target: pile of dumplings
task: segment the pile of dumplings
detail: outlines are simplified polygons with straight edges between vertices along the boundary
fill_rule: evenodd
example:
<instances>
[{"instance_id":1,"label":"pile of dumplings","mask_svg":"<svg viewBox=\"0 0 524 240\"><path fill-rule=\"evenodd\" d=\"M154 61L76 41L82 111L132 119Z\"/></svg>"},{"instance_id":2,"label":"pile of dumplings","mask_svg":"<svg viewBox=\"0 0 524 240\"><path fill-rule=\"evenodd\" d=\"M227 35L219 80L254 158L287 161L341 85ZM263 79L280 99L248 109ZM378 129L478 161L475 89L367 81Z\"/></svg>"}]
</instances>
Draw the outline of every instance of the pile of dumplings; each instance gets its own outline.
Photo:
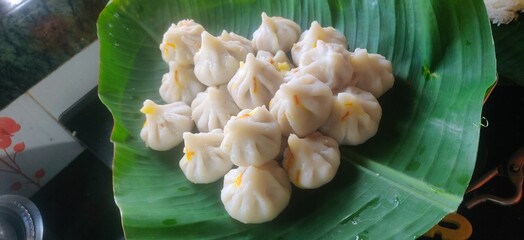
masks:
<instances>
[{"instance_id":1,"label":"pile of dumplings","mask_svg":"<svg viewBox=\"0 0 524 240\"><path fill-rule=\"evenodd\" d=\"M165 103L159 104L147 99L140 110L147 118L139 135L149 148L159 151L168 150L184 142L184 154L178 164L189 181L199 184L211 183L223 179L221 200L230 217L244 223L261 223L270 221L283 211L289 202L293 185L302 189L312 189L322 187L333 179L340 164L339 145L357 145L365 142L376 134L382 113L378 98L394 85L391 63L381 55L368 53L365 49L356 49L352 52L348 51L347 38L333 27L323 27L315 20L304 33L296 22L282 17L270 17L262 13L262 22L250 40L231 32L223 31L220 36L214 36L206 31L203 26L191 20L183 20L169 27L160 46L163 60L169 65L169 72L163 75L159 95Z\"/></svg>"}]
</instances>

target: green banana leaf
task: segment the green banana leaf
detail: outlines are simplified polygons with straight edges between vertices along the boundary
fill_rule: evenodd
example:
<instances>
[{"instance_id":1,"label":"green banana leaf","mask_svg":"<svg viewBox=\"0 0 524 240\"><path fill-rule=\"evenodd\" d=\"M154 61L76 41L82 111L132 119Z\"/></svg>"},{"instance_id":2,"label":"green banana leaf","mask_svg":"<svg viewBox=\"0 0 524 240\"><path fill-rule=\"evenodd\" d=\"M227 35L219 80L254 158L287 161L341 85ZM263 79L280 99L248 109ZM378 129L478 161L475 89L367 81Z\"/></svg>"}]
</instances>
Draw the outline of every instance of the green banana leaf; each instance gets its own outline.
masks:
<instances>
[{"instance_id":1,"label":"green banana leaf","mask_svg":"<svg viewBox=\"0 0 524 240\"><path fill-rule=\"evenodd\" d=\"M496 25L492 25L492 29L495 46L497 61L497 66L498 74L503 77L506 78L519 85L524 86L524 13L522 13L517 20L508 24Z\"/></svg>"},{"instance_id":2,"label":"green banana leaf","mask_svg":"<svg viewBox=\"0 0 524 240\"><path fill-rule=\"evenodd\" d=\"M101 47L99 96L112 113L115 122L112 139L115 145L114 168L114 196L121 213L125 235L128 239L225 238L292 239L413 239L423 234L447 214L456 210L461 202L475 165L479 138L482 105L485 92L496 81L496 64L492 33L483 2L478 0L336 1L295 0L287 1L222 0L215 1L170 0L112 0L98 19L98 30ZM229 217L220 200L221 181L211 184L199 185L188 182L178 167L182 146L166 152L158 152L148 149L138 136L145 118L139 111L145 98L161 102L158 92L162 75L169 69L162 60L159 46L163 34L172 22L190 18L202 24L207 30L216 35L224 29L250 38L252 33L259 25L262 10L273 16L282 16L295 20L305 31L314 19L326 26L330 25L345 33L351 49L364 48L383 55L392 62L396 79L395 86L379 99L384 110L378 135L358 147L341 147L342 157L339 171L332 182L316 190L302 190L294 188L290 204L275 220L262 224L243 224Z\"/></svg>"}]
</instances>

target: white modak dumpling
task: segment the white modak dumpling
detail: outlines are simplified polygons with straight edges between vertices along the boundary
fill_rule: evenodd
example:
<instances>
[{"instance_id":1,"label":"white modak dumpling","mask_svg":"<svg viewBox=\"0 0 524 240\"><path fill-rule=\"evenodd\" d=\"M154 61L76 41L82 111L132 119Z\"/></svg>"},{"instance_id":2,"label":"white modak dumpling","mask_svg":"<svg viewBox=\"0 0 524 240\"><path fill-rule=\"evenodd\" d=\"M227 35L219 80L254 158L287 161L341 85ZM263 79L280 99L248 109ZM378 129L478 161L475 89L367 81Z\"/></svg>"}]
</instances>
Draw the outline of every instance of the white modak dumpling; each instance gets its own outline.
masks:
<instances>
[{"instance_id":1,"label":"white modak dumpling","mask_svg":"<svg viewBox=\"0 0 524 240\"><path fill-rule=\"evenodd\" d=\"M312 189L317 188L331 181L336 174L340 163L340 154L338 142L332 138L323 135L317 131L304 138L300 138L293 134L288 137L288 147L284 153L284 159L282 165L286 171L291 182L297 187L305 189Z\"/></svg>"},{"instance_id":2,"label":"white modak dumpling","mask_svg":"<svg viewBox=\"0 0 524 240\"><path fill-rule=\"evenodd\" d=\"M202 92L198 94L191 104L191 117L196 124L197 128L200 132L208 132L214 129L222 129L230 118L235 115L241 110L234 102L225 85L217 87L208 87L205 92Z\"/></svg>"},{"instance_id":3,"label":"white modak dumpling","mask_svg":"<svg viewBox=\"0 0 524 240\"><path fill-rule=\"evenodd\" d=\"M221 149L229 155L232 162L238 166L260 166L276 158L280 151L281 146L282 134L279 125L264 105L251 110L247 109L242 110L237 116L230 119L224 128L224 139L221 145Z\"/></svg>"},{"instance_id":4,"label":"white modak dumpling","mask_svg":"<svg viewBox=\"0 0 524 240\"><path fill-rule=\"evenodd\" d=\"M184 132L183 137L185 146L184 149L184 155L179 162L179 165L187 179L194 183L211 183L216 181L222 177L232 168L233 164L230 160L228 155L219 148L224 136L222 129L216 129L206 133L198 133Z\"/></svg>"},{"instance_id":5,"label":"white modak dumpling","mask_svg":"<svg viewBox=\"0 0 524 240\"><path fill-rule=\"evenodd\" d=\"M163 75L162 83L159 89L159 93L163 101L167 103L171 103L179 101L183 101L189 105L194 99L199 92L205 92L206 86L199 82L194 74L193 66L185 66L181 65L176 61L169 61L169 72Z\"/></svg>"},{"instance_id":6,"label":"white modak dumpling","mask_svg":"<svg viewBox=\"0 0 524 240\"><path fill-rule=\"evenodd\" d=\"M382 110L380 105L376 98L370 93L355 87L348 87L345 91L338 93L338 95L333 97L334 99L331 114L328 120L320 129L322 133L335 139L341 145L357 145L363 143L372 137L377 133L382 114Z\"/></svg>"},{"instance_id":7,"label":"white modak dumpling","mask_svg":"<svg viewBox=\"0 0 524 240\"><path fill-rule=\"evenodd\" d=\"M280 167L276 161L271 161L260 167L249 166L247 167L240 167L230 170L224 177L224 184L221 193L221 200L226 210L231 217L243 223L261 223L270 221L277 217L285 208L288 204L291 196L292 189L285 170Z\"/></svg>"},{"instance_id":8,"label":"white modak dumpling","mask_svg":"<svg viewBox=\"0 0 524 240\"><path fill-rule=\"evenodd\" d=\"M292 68L290 71L286 71L283 76L284 76L284 82L288 82L296 78L299 78L301 76L306 75L301 73L300 72L298 67L294 67L296 68Z\"/></svg>"},{"instance_id":9,"label":"white modak dumpling","mask_svg":"<svg viewBox=\"0 0 524 240\"><path fill-rule=\"evenodd\" d=\"M343 33L339 32L335 28L331 27L327 27L323 28L317 21L312 21L310 28L302 33L298 42L292 47L291 51L292 59L297 66L303 53L316 46L318 40L321 40L327 43L332 43L341 44L344 48L348 48L347 40Z\"/></svg>"},{"instance_id":10,"label":"white modak dumpling","mask_svg":"<svg viewBox=\"0 0 524 240\"><path fill-rule=\"evenodd\" d=\"M182 136L184 132L190 131L193 127L193 122L191 119L191 109L185 102L176 102L163 105L158 105L149 99L144 101L143 106L140 111L146 115L146 120L140 133L140 137L146 144L149 148L159 151L165 151L170 149L181 143L183 139Z\"/></svg>"},{"instance_id":11,"label":"white modak dumpling","mask_svg":"<svg viewBox=\"0 0 524 240\"><path fill-rule=\"evenodd\" d=\"M394 77L392 73L392 63L380 54L369 54L366 49L361 49L357 48L351 55L351 63L354 69L354 77L355 86L361 89L372 93L377 99L393 86L394 82Z\"/></svg>"},{"instance_id":12,"label":"white modak dumpling","mask_svg":"<svg viewBox=\"0 0 524 240\"><path fill-rule=\"evenodd\" d=\"M289 59L286 54L286 53L281 50L277 51L277 53L273 55L272 53L266 51L260 50L256 53L256 58L262 60L271 64L272 65L283 75L290 70L295 67L293 63Z\"/></svg>"},{"instance_id":13,"label":"white modak dumpling","mask_svg":"<svg viewBox=\"0 0 524 240\"><path fill-rule=\"evenodd\" d=\"M245 61L246 55L249 53L254 53L254 50L253 50L251 41L244 37L236 34L232 32L228 32L224 30L223 30L222 34L217 38L225 43L224 44L224 45L230 54L234 56L237 60L241 61Z\"/></svg>"},{"instance_id":14,"label":"white modak dumpling","mask_svg":"<svg viewBox=\"0 0 524 240\"><path fill-rule=\"evenodd\" d=\"M201 34L204 30L203 26L191 20L181 20L176 24L172 24L166 32L164 33L162 42L159 47L162 53L162 57L165 62L175 61L182 65L192 65L194 62L194 54L198 51L201 46Z\"/></svg>"},{"instance_id":15,"label":"white modak dumpling","mask_svg":"<svg viewBox=\"0 0 524 240\"><path fill-rule=\"evenodd\" d=\"M240 60L230 53L224 42L205 31L201 34L202 40L202 45L198 52L197 51L194 57L194 61L195 67L194 71L197 78L200 82L207 86L215 86L227 84L239 67Z\"/></svg>"},{"instance_id":16,"label":"white modak dumpling","mask_svg":"<svg viewBox=\"0 0 524 240\"><path fill-rule=\"evenodd\" d=\"M254 31L252 40L253 46L257 50L262 50L270 52L275 54L280 50L286 52L290 51L294 43L296 43L299 38L301 34L301 29L299 25L292 20L281 17L268 17L264 11L261 15L262 20L261 24L258 29Z\"/></svg>"},{"instance_id":17,"label":"white modak dumpling","mask_svg":"<svg viewBox=\"0 0 524 240\"><path fill-rule=\"evenodd\" d=\"M298 74L310 74L316 77L320 80L328 85L334 93L336 93L351 85L353 74L353 69L350 58L351 53L340 44L326 43L322 40L318 40L316 46L303 53L299 61Z\"/></svg>"},{"instance_id":18,"label":"white modak dumpling","mask_svg":"<svg viewBox=\"0 0 524 240\"><path fill-rule=\"evenodd\" d=\"M247 56L246 61L239 69L229 82L227 86L228 90L236 104L243 109L249 108L251 109L259 106L268 105L270 100L283 82L283 76L270 64L262 60L257 59L253 54L249 53Z\"/></svg>"},{"instance_id":19,"label":"white modak dumpling","mask_svg":"<svg viewBox=\"0 0 524 240\"><path fill-rule=\"evenodd\" d=\"M269 109L279 124L284 135L288 135L294 133L300 137L304 137L312 133L325 123L329 116L332 108L327 106L332 106L333 96L331 89L325 84L311 75L307 74L301 76L295 77L288 82L281 85L270 103Z\"/></svg>"}]
</instances>

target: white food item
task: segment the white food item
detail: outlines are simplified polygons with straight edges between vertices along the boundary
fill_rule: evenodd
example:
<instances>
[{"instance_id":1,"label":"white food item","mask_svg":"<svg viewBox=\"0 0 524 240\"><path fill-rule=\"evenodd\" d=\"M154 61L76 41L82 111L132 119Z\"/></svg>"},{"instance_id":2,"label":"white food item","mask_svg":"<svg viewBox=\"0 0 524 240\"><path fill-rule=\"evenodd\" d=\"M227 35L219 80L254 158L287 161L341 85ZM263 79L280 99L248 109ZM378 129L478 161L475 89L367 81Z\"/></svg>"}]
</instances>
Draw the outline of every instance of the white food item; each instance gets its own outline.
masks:
<instances>
[{"instance_id":1,"label":"white food item","mask_svg":"<svg viewBox=\"0 0 524 240\"><path fill-rule=\"evenodd\" d=\"M229 83L228 82L238 69L240 60L235 57L235 55L231 54L224 42L205 31L201 34L202 40L202 46L195 54L194 58L195 70L195 75L200 82L207 86L216 86Z\"/></svg>"},{"instance_id":2,"label":"white food item","mask_svg":"<svg viewBox=\"0 0 524 240\"><path fill-rule=\"evenodd\" d=\"M391 62L383 56L379 54L369 54L366 49L361 49L357 48L351 55L351 64L354 70L353 82L354 86L366 91L370 92L377 98L378 98L391 88L393 87L394 79Z\"/></svg>"},{"instance_id":3,"label":"white food item","mask_svg":"<svg viewBox=\"0 0 524 240\"><path fill-rule=\"evenodd\" d=\"M320 187L331 181L337 173L340 162L340 154L338 142L332 138L323 135L319 132L315 132L304 138L299 138L295 135L291 134L288 139L288 147L284 153L284 159L282 165L286 171L291 182L297 187L305 189L312 189Z\"/></svg>"},{"instance_id":4,"label":"white food item","mask_svg":"<svg viewBox=\"0 0 524 240\"><path fill-rule=\"evenodd\" d=\"M191 131L193 127L193 122L191 119L191 110L189 106L183 102L178 102L162 105L158 105L149 99L144 101L143 106L140 111L146 115L146 120L141 130L140 135L141 138L149 148L159 151L165 151L171 149L183 141L182 134L187 131Z\"/></svg>"},{"instance_id":5,"label":"white food item","mask_svg":"<svg viewBox=\"0 0 524 240\"><path fill-rule=\"evenodd\" d=\"M286 172L275 161L271 161L260 167L249 166L247 167L240 167L231 170L225 175L223 188L221 192L221 200L228 214L235 219L243 223L261 223L270 221L277 217L279 213L283 211L289 202L291 194L291 184L288 179Z\"/></svg>"},{"instance_id":6,"label":"white food item","mask_svg":"<svg viewBox=\"0 0 524 240\"><path fill-rule=\"evenodd\" d=\"M235 104L225 85L217 87L208 87L205 92L202 92L198 94L191 104L191 117L196 124L197 127L200 132L208 132L214 129L222 129L230 118L240 112L240 108Z\"/></svg>"},{"instance_id":7,"label":"white food item","mask_svg":"<svg viewBox=\"0 0 524 240\"><path fill-rule=\"evenodd\" d=\"M276 158L280 151L282 134L279 125L264 105L251 110L247 109L242 110L237 116L230 119L224 128L224 138L221 145L221 149L229 155L232 162L238 166L260 166Z\"/></svg>"},{"instance_id":8,"label":"white food item","mask_svg":"<svg viewBox=\"0 0 524 240\"><path fill-rule=\"evenodd\" d=\"M333 100L333 96L332 92L328 86L313 76L308 74L291 79L289 82L282 84L271 101L269 107L270 111L278 122L284 135L288 135L294 133L300 137L304 137L312 133L325 123L329 116L331 111L331 105Z\"/></svg>"},{"instance_id":9,"label":"white food item","mask_svg":"<svg viewBox=\"0 0 524 240\"><path fill-rule=\"evenodd\" d=\"M201 45L201 33L205 30L202 26L192 20L181 20L176 24L172 24L163 36L162 42L159 47L162 53L162 57L165 62L175 61L184 66L193 64L194 54L197 52Z\"/></svg>"},{"instance_id":10,"label":"white food item","mask_svg":"<svg viewBox=\"0 0 524 240\"><path fill-rule=\"evenodd\" d=\"M284 75L293 68L295 67L293 63L289 59L286 54L286 53L281 50L277 51L274 55L271 53L266 51L260 50L256 53L256 58L264 61L269 63L275 67L275 69Z\"/></svg>"},{"instance_id":11,"label":"white food item","mask_svg":"<svg viewBox=\"0 0 524 240\"><path fill-rule=\"evenodd\" d=\"M301 76L306 75L299 72L300 70L297 66L296 68L292 68L291 70L284 73L284 82L288 82L292 80L292 79L299 78Z\"/></svg>"},{"instance_id":12,"label":"white food item","mask_svg":"<svg viewBox=\"0 0 524 240\"><path fill-rule=\"evenodd\" d=\"M302 33L298 42L294 44L291 50L292 59L295 64L298 65L300 58L303 53L316 46L318 40L321 40L327 43L332 43L341 44L344 48L348 48L347 40L343 33L339 32L335 28L331 27L327 27L323 28L317 21L312 21L310 28Z\"/></svg>"},{"instance_id":13,"label":"white food item","mask_svg":"<svg viewBox=\"0 0 524 240\"><path fill-rule=\"evenodd\" d=\"M229 82L227 86L228 90L236 104L243 109L249 108L251 109L259 106L268 105L270 100L283 82L283 77L272 65L264 61L257 59L253 54L249 53L247 56L245 64L243 64Z\"/></svg>"},{"instance_id":14,"label":"white food item","mask_svg":"<svg viewBox=\"0 0 524 240\"><path fill-rule=\"evenodd\" d=\"M518 18L518 12L524 12L524 0L484 0L488 15L492 23L499 25L502 24L507 24L514 20Z\"/></svg>"},{"instance_id":15,"label":"white food item","mask_svg":"<svg viewBox=\"0 0 524 240\"><path fill-rule=\"evenodd\" d=\"M318 40L316 46L303 53L299 61L298 74L311 74L329 86L334 93L336 93L344 89L348 86L352 85L353 81L353 68L350 61L351 53L340 44L326 43L322 40Z\"/></svg>"},{"instance_id":16,"label":"white food item","mask_svg":"<svg viewBox=\"0 0 524 240\"><path fill-rule=\"evenodd\" d=\"M382 114L382 110L380 105L376 98L370 93L355 87L349 87L343 92L338 93L338 95L333 97L334 99L331 114L328 120L320 129L322 133L335 139L341 145L357 145L363 143L372 137L377 133Z\"/></svg>"},{"instance_id":17,"label":"white food item","mask_svg":"<svg viewBox=\"0 0 524 240\"><path fill-rule=\"evenodd\" d=\"M217 38L225 43L224 44L224 45L230 54L240 61L245 61L246 55L249 53L254 53L254 51L252 47L252 42L246 38L242 36L236 34L232 32L228 32L224 30L223 30L222 34Z\"/></svg>"},{"instance_id":18,"label":"white food item","mask_svg":"<svg viewBox=\"0 0 524 240\"><path fill-rule=\"evenodd\" d=\"M222 177L232 168L233 164L230 160L228 155L219 148L224 136L222 129L216 129L207 133L198 133L184 132L183 137L185 146L184 149L184 155L179 162L179 165L187 179L194 183L211 183L216 181Z\"/></svg>"},{"instance_id":19,"label":"white food item","mask_svg":"<svg viewBox=\"0 0 524 240\"><path fill-rule=\"evenodd\" d=\"M280 50L285 52L289 52L294 44L299 38L301 33L301 29L299 25L292 20L281 17L268 17L264 11L261 15L262 20L261 24L258 29L254 31L252 40L253 46L256 50L262 50L270 52L275 54Z\"/></svg>"},{"instance_id":20,"label":"white food item","mask_svg":"<svg viewBox=\"0 0 524 240\"><path fill-rule=\"evenodd\" d=\"M302 33L299 25L291 20L281 17L269 17L262 12L262 23L254 33L252 41L242 36L224 30L218 38L213 36L192 20L184 20L172 25L164 35L160 46L163 60L169 64L169 73L164 74L159 92L166 105L158 105L148 99L141 110L147 117L140 134L147 146L156 150L169 150L184 141L184 155L178 163L187 180L197 184L212 183L224 177L221 201L230 216L243 223L261 223L273 220L289 204L291 192L291 182L300 188L311 189L323 186L334 178L340 165L340 155L339 144L350 145L361 144L376 134L382 113L377 98L393 86L394 80L391 63L379 54L370 54L364 49L356 49L354 53L349 52L347 38L333 27L323 27L316 21L312 22L310 28ZM191 133L194 123L200 133Z\"/></svg>"},{"instance_id":21,"label":"white food item","mask_svg":"<svg viewBox=\"0 0 524 240\"><path fill-rule=\"evenodd\" d=\"M194 99L199 92L205 92L206 86L199 82L194 73L193 66L184 66L180 64L176 61L169 61L169 72L163 75L162 83L159 89L159 93L163 101L167 103L171 103L179 101L182 101L189 105Z\"/></svg>"}]
</instances>

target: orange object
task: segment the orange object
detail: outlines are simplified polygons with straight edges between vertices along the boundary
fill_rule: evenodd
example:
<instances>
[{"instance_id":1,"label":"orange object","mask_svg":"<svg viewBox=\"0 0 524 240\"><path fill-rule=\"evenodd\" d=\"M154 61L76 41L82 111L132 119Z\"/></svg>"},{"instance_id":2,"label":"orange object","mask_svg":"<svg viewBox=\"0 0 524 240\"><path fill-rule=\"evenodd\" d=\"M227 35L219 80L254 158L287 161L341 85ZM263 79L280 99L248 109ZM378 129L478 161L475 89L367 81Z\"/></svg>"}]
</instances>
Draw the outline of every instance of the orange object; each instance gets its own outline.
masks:
<instances>
[{"instance_id":1,"label":"orange object","mask_svg":"<svg viewBox=\"0 0 524 240\"><path fill-rule=\"evenodd\" d=\"M445 217L436 225L423 235L426 237L433 238L438 238L444 240L463 240L467 239L471 236L473 229L471 224L466 218L461 215L457 213L450 213Z\"/></svg>"}]
</instances>

